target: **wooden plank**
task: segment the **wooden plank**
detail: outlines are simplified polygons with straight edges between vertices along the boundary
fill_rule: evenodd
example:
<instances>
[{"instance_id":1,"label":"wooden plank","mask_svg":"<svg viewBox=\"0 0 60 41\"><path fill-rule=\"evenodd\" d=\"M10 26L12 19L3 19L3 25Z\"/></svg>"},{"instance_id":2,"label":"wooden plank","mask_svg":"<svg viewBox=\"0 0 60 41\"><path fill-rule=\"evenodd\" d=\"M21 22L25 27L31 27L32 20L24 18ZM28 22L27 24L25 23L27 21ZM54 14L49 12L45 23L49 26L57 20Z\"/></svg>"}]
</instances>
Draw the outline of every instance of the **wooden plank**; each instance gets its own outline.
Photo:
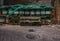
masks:
<instances>
[{"instance_id":1,"label":"wooden plank","mask_svg":"<svg viewBox=\"0 0 60 41\"><path fill-rule=\"evenodd\" d=\"M40 19L40 17L20 17L20 19Z\"/></svg>"},{"instance_id":2,"label":"wooden plank","mask_svg":"<svg viewBox=\"0 0 60 41\"><path fill-rule=\"evenodd\" d=\"M22 22L42 22L40 21L19 21Z\"/></svg>"},{"instance_id":3,"label":"wooden plank","mask_svg":"<svg viewBox=\"0 0 60 41\"><path fill-rule=\"evenodd\" d=\"M31 20L33 21L27 20L20 20L20 22L41 22L41 20L33 20L35 21Z\"/></svg>"}]
</instances>

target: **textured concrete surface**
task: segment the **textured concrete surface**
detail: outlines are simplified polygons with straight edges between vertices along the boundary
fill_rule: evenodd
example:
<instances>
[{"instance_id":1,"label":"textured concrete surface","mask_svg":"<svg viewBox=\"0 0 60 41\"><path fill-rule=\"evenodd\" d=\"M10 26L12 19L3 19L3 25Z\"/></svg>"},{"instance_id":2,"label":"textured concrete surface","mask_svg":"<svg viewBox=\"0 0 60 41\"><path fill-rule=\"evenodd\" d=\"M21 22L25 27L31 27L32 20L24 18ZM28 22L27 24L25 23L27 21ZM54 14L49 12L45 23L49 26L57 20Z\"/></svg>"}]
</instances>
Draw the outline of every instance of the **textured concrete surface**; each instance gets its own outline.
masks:
<instances>
[{"instance_id":1,"label":"textured concrete surface","mask_svg":"<svg viewBox=\"0 0 60 41\"><path fill-rule=\"evenodd\" d=\"M43 26L25 26L11 25L3 25L5 26L0 26L0 41L60 41L60 25L51 25L45 26L47 25ZM29 29L33 29L34 31L33 32L29 32Z\"/></svg>"}]
</instances>

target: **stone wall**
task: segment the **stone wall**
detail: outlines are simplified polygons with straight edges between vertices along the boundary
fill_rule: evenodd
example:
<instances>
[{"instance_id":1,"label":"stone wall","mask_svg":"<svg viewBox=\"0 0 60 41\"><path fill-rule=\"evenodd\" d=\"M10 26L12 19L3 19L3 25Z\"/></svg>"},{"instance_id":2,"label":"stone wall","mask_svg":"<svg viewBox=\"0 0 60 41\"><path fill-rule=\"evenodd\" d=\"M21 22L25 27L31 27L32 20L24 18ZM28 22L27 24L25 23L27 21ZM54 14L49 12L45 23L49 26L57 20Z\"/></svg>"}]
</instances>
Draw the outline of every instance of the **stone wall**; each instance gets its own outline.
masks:
<instances>
[{"instance_id":1,"label":"stone wall","mask_svg":"<svg viewBox=\"0 0 60 41\"><path fill-rule=\"evenodd\" d=\"M3 0L0 0L0 6L3 5Z\"/></svg>"},{"instance_id":2,"label":"stone wall","mask_svg":"<svg viewBox=\"0 0 60 41\"><path fill-rule=\"evenodd\" d=\"M18 4L46 4L51 5L51 0L9 0L8 3L9 4L15 4L13 3ZM5 1L6 3L6 0Z\"/></svg>"},{"instance_id":3,"label":"stone wall","mask_svg":"<svg viewBox=\"0 0 60 41\"><path fill-rule=\"evenodd\" d=\"M36 4L36 3L39 4L46 4L51 5L51 0L39 0L37 1L38 0L34 1L31 3Z\"/></svg>"}]
</instances>

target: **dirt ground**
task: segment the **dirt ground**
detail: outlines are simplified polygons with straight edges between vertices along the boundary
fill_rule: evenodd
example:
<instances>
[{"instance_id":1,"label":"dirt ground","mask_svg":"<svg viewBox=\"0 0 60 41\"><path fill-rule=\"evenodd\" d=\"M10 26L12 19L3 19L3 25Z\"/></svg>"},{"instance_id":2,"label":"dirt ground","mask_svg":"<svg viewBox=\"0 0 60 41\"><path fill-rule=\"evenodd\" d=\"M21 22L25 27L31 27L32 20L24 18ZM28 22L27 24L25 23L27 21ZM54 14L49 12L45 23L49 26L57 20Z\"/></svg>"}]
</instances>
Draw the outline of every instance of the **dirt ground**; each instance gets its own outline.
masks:
<instances>
[{"instance_id":1,"label":"dirt ground","mask_svg":"<svg viewBox=\"0 0 60 41\"><path fill-rule=\"evenodd\" d=\"M60 25L50 25L36 26L26 26L12 25L2 25L4 26L0 26L0 41L60 41ZM32 29L34 31L29 31Z\"/></svg>"}]
</instances>

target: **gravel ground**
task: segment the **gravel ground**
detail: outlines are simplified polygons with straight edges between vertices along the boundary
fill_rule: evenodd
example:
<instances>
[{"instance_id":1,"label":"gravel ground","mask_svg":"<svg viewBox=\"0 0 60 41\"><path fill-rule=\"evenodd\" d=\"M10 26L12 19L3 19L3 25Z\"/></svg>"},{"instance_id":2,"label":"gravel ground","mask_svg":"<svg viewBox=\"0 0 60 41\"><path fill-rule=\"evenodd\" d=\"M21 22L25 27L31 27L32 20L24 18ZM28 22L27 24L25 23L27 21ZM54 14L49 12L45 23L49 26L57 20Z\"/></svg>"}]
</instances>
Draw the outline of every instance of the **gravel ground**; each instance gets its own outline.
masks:
<instances>
[{"instance_id":1,"label":"gravel ground","mask_svg":"<svg viewBox=\"0 0 60 41\"><path fill-rule=\"evenodd\" d=\"M0 26L0 41L60 41L60 25L49 25L45 26L47 25L41 26L26 26L12 25L3 25L5 26ZM30 30L31 30L31 31L30 32Z\"/></svg>"}]
</instances>

